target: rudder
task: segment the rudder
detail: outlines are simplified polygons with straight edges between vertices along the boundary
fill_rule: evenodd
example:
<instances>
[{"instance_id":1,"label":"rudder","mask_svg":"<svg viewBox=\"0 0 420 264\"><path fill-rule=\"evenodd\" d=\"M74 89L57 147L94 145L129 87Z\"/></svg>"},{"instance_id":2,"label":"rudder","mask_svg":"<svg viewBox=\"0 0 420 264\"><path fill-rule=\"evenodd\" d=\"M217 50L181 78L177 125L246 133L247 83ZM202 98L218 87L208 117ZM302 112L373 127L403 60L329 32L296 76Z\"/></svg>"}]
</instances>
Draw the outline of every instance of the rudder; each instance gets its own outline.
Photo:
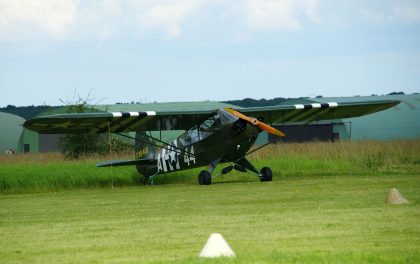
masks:
<instances>
[{"instance_id":1,"label":"rudder","mask_svg":"<svg viewBox=\"0 0 420 264\"><path fill-rule=\"evenodd\" d=\"M148 159L153 160L155 156L156 151L156 147L154 146L153 142L150 137L149 137L145 134L141 132L136 132L135 139L135 148L134 146L135 154L135 159ZM136 168L138 172L146 176L150 175L155 173L156 167L157 166L152 166L136 165Z\"/></svg>"}]
</instances>

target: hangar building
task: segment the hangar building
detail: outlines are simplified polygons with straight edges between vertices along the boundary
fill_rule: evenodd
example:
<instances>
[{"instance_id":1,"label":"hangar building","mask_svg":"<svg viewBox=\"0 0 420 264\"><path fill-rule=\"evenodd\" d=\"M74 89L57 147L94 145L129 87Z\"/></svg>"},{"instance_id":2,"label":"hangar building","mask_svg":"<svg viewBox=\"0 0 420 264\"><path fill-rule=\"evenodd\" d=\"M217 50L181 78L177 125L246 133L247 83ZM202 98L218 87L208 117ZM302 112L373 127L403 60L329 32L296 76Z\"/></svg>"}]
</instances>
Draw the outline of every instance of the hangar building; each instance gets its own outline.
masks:
<instances>
[{"instance_id":1,"label":"hangar building","mask_svg":"<svg viewBox=\"0 0 420 264\"><path fill-rule=\"evenodd\" d=\"M0 113L0 153L3 154L14 152L22 152L22 144L20 144L23 129L22 124L24 123L25 119L19 116L7 113L1 112Z\"/></svg>"}]
</instances>

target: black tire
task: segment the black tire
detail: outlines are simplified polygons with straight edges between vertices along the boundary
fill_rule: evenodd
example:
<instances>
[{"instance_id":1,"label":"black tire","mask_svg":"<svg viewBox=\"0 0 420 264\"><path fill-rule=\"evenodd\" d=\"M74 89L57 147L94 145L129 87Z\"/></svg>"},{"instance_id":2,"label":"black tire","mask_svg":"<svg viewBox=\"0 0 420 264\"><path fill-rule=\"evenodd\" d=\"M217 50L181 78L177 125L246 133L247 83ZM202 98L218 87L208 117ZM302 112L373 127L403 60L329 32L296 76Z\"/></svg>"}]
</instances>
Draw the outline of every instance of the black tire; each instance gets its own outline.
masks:
<instances>
[{"instance_id":1,"label":"black tire","mask_svg":"<svg viewBox=\"0 0 420 264\"><path fill-rule=\"evenodd\" d=\"M261 182L272 181L272 173L271 169L267 167L263 167L260 172L261 173L260 180Z\"/></svg>"},{"instance_id":2,"label":"black tire","mask_svg":"<svg viewBox=\"0 0 420 264\"><path fill-rule=\"evenodd\" d=\"M199 184L202 185L210 185L211 183L211 174L206 170L202 170L199 175L198 178Z\"/></svg>"}]
</instances>

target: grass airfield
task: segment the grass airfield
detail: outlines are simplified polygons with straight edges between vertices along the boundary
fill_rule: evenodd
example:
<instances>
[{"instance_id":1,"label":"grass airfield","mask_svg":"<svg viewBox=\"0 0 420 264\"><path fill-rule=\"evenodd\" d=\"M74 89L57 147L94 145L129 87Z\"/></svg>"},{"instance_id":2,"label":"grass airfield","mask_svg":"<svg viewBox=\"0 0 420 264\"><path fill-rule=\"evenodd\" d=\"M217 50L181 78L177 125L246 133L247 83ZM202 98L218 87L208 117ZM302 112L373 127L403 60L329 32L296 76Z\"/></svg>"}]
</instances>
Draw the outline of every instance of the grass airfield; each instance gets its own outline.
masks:
<instances>
[{"instance_id":1,"label":"grass airfield","mask_svg":"<svg viewBox=\"0 0 420 264\"><path fill-rule=\"evenodd\" d=\"M372 149L366 160L357 161L361 154L341 153L340 158L343 162L333 162L334 156L328 156L330 146L317 145L313 152L320 154L320 147L324 147L322 158L313 157L309 146L293 148L300 160L293 161L294 154L283 148L287 155L276 159L268 159L276 149L270 149L252 158L258 167L267 164L272 167L275 175L273 182L260 183L253 175L230 174L215 179L215 183L210 186L200 186L195 183L197 171L186 171L179 174L157 177L154 186L90 187L63 190L17 189L0 195L0 263L73 263L78 262L101 263L318 263L420 263L420 180L419 165L415 162L419 152L417 143L410 142L401 147L407 155L400 156L397 146L381 145L367 146L365 142L363 148ZM199 259L198 254L212 232L220 232L238 256L232 259ZM388 190L393 187L398 188L411 203L406 205L390 205L384 203ZM11 177L10 168L0 166L0 184ZM349 166L347 171L338 174L335 166ZM382 150L392 148L394 154L382 157ZM114 170L114 176L119 179L119 172ZM340 149L341 145L333 145L334 150ZM20 193L15 190L26 190Z\"/></svg>"},{"instance_id":2,"label":"grass airfield","mask_svg":"<svg viewBox=\"0 0 420 264\"><path fill-rule=\"evenodd\" d=\"M155 262L168 263L234 262L241 263L251 262L264 263L295 262L314 263L324 262L357 263L420 263L420 180L418 176L410 175L378 176L359 176L336 177L332 176L300 177L289 179L277 179L271 183L247 182L217 183L211 186L185 185L173 185L146 186L93 190L86 190L49 193L7 195L0 198L1 217L0 228L1 237L0 248L1 263L23 262L28 263L122 262L141 263ZM221 232L237 255L236 259L202 260L196 258L211 232ZM384 203L388 190L395 185L412 203L407 205L389 205Z\"/></svg>"}]
</instances>

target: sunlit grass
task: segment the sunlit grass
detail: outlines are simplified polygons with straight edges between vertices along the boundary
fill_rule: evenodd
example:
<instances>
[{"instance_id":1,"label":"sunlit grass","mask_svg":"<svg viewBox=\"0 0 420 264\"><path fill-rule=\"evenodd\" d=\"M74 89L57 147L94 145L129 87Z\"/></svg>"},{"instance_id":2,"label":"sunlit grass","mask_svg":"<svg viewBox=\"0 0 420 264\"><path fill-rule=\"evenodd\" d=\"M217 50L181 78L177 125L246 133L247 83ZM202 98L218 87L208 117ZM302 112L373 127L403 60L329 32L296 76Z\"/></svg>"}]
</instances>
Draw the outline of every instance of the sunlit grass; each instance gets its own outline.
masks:
<instances>
[{"instance_id":1,"label":"sunlit grass","mask_svg":"<svg viewBox=\"0 0 420 264\"><path fill-rule=\"evenodd\" d=\"M209 186L200 186L196 184L164 184L160 185L30 194L0 195L0 258L2 263L211 263L420 263L420 175L403 174L385 175L372 175L321 176L315 175L275 178L273 182L239 182L219 183ZM233 259L200 260L197 256L212 232L220 232L238 256ZM398 188L411 203L400 206L385 204L386 192L393 187Z\"/></svg>"},{"instance_id":2,"label":"sunlit grass","mask_svg":"<svg viewBox=\"0 0 420 264\"><path fill-rule=\"evenodd\" d=\"M255 175L234 172L214 178L212 186L199 186L196 179L201 168L156 176L153 186L142 186L142 180L133 167L95 168L95 162L116 158L116 156L97 156L74 160L65 159L58 153L0 156L0 235L0 260L5 263L209 263L420 263L420 140L384 141L290 144L272 145L248 157L256 167L271 166L274 175L273 182L260 183ZM221 232L238 256L233 259L200 260L197 256L208 237L213 232ZM411 204L398 206L385 204L386 193L395 186L404 194ZM131 159L133 153L124 153L121 158ZM213 174L219 174L223 164Z\"/></svg>"}]
</instances>

